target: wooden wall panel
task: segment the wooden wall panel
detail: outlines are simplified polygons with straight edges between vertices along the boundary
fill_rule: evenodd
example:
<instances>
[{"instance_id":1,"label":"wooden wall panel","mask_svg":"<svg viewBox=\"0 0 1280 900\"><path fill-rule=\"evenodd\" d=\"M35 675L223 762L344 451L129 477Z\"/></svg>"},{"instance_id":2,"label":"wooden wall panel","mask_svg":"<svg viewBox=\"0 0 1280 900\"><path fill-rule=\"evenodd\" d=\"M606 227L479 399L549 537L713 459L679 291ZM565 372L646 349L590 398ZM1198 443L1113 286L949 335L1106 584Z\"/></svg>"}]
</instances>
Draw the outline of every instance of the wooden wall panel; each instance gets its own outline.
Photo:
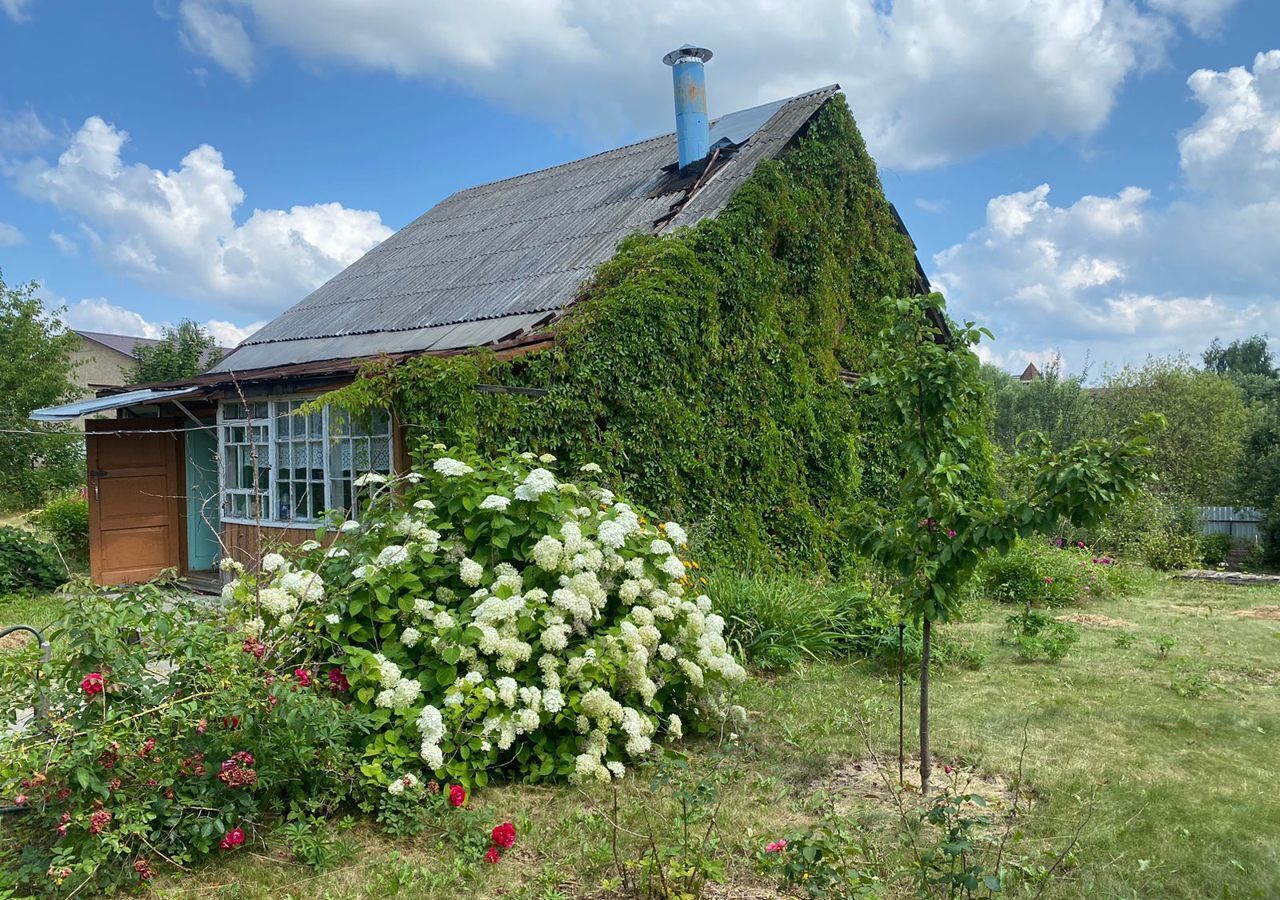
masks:
<instances>
[{"instance_id":1,"label":"wooden wall panel","mask_svg":"<svg viewBox=\"0 0 1280 900\"><path fill-rule=\"evenodd\" d=\"M222 525L222 539L225 553L250 568L256 568L262 555L278 547L286 545L296 546L315 537L315 528L285 528L225 522ZM321 542L327 544L335 538L336 532L327 532Z\"/></svg>"}]
</instances>

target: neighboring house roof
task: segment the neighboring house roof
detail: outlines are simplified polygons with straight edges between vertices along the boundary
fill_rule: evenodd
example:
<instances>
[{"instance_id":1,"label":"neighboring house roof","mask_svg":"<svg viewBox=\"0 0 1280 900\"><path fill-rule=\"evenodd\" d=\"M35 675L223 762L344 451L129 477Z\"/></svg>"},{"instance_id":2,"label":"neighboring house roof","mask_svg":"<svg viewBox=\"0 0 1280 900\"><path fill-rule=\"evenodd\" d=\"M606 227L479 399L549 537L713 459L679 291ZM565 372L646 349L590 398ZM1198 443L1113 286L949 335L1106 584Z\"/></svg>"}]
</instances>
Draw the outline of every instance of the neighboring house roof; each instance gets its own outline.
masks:
<instances>
[{"instance_id":1,"label":"neighboring house roof","mask_svg":"<svg viewBox=\"0 0 1280 900\"><path fill-rule=\"evenodd\" d=\"M710 125L714 164L702 172L696 163L683 172L675 172L676 138L671 133L569 163L457 192L397 232L252 336L210 370L215 374L327 360L474 347L509 339L544 325L572 303L593 271L612 256L620 239L637 232L655 233L693 224L720 211L762 160L777 157L840 86L832 86L724 116Z\"/></svg>"},{"instance_id":2,"label":"neighboring house roof","mask_svg":"<svg viewBox=\"0 0 1280 900\"><path fill-rule=\"evenodd\" d=\"M1034 363L1028 363L1027 367L1023 371L1018 380L1022 382L1028 382L1036 380L1040 378L1041 374Z\"/></svg>"},{"instance_id":3,"label":"neighboring house roof","mask_svg":"<svg viewBox=\"0 0 1280 900\"><path fill-rule=\"evenodd\" d=\"M161 342L156 339L125 335L104 333L75 329L71 329L83 338L135 359L137 358L137 347L152 347ZM214 355L224 356L231 352L232 348L213 348L204 355L202 363L207 365Z\"/></svg>"}]
</instances>

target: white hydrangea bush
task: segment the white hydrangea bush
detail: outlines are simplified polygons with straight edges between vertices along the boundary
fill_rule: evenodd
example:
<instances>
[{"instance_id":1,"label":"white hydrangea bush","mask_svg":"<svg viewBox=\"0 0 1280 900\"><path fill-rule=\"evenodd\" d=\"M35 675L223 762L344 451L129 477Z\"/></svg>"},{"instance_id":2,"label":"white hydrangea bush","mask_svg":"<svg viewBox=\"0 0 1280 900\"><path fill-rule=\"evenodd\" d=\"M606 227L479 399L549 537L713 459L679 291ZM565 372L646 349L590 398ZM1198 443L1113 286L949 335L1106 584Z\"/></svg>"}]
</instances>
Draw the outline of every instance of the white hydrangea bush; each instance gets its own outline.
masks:
<instances>
[{"instance_id":1,"label":"white hydrangea bush","mask_svg":"<svg viewBox=\"0 0 1280 900\"><path fill-rule=\"evenodd\" d=\"M562 479L550 455L513 454L490 461L439 446L440 456L418 473L362 486L368 501L360 520L339 523L327 548L314 543L291 558L268 554L258 574L241 573L226 592L249 608L247 626L254 641L266 634L287 641L303 629L327 647L349 681L356 703L377 727L366 749L365 776L384 784L415 768L430 775L483 785L494 770L507 770L527 779L609 780L654 751L657 742L678 739L691 728L739 730L744 713L728 697L746 675L725 644L723 619L714 612L695 563L687 558L688 534L675 522L657 523L595 482L600 467L592 465Z\"/></svg>"}]
</instances>

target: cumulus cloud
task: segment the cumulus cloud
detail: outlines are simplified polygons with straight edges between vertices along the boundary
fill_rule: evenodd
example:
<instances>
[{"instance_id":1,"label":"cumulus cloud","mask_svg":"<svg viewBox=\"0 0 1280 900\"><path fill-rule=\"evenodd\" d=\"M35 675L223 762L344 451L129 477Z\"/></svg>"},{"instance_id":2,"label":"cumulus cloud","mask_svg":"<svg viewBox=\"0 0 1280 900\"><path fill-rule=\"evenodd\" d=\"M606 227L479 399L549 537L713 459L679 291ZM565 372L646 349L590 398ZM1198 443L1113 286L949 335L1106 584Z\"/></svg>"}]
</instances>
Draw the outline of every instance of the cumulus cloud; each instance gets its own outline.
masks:
<instances>
[{"instance_id":1,"label":"cumulus cloud","mask_svg":"<svg viewBox=\"0 0 1280 900\"><path fill-rule=\"evenodd\" d=\"M211 0L183 0L179 7L180 33L183 42L192 52L211 59L221 67L247 83L252 77L255 65L255 56L252 44L241 20L234 15L221 9Z\"/></svg>"},{"instance_id":2,"label":"cumulus cloud","mask_svg":"<svg viewBox=\"0 0 1280 900\"><path fill-rule=\"evenodd\" d=\"M64 319L68 326L76 329L149 338L160 338L165 327L176 323L149 320L138 312L112 303L104 298L85 298L66 308ZM242 326L223 320L212 319L200 323L217 341L220 347L234 347L266 323L261 321Z\"/></svg>"},{"instance_id":3,"label":"cumulus cloud","mask_svg":"<svg viewBox=\"0 0 1280 900\"><path fill-rule=\"evenodd\" d=\"M15 226L0 221L0 247L15 246L25 243L26 241L25 235Z\"/></svg>"},{"instance_id":4,"label":"cumulus cloud","mask_svg":"<svg viewBox=\"0 0 1280 900\"><path fill-rule=\"evenodd\" d=\"M252 23L254 33L316 64L331 62L446 82L531 117L566 122L608 137L626 131L670 131L670 91L658 59L674 46L694 37L717 52L708 77L713 115L838 81L844 86L872 149L882 164L905 168L926 167L1023 142L1041 133L1068 136L1092 133L1104 123L1125 80L1162 62L1180 21L1200 31L1214 27L1233 4L1230 0L999 0L963 4L947 0L813 0L710 0L654 5L571 0L494 0L425 4L418 0L310 0L200 0L201 11ZM209 49L205 55L239 75L245 57ZM236 48L246 32L220 19L219 33L234 31Z\"/></svg>"},{"instance_id":5,"label":"cumulus cloud","mask_svg":"<svg viewBox=\"0 0 1280 900\"><path fill-rule=\"evenodd\" d=\"M1067 205L1055 205L1048 184L991 199L983 227L935 257L936 281L965 313L977 315L992 326L999 338L992 357L1007 362L1022 358L1049 332L1067 357L1078 361L1090 347L1100 359L1137 360L1147 353L1197 352L1215 335L1230 337L1280 329L1280 310L1273 287L1280 282L1280 258L1273 245L1280 228L1280 51L1258 54L1251 69L1199 70L1188 79L1194 95L1204 106L1203 116L1178 138L1185 198L1158 207L1147 189L1131 185L1113 196L1085 196Z\"/></svg>"},{"instance_id":6,"label":"cumulus cloud","mask_svg":"<svg viewBox=\"0 0 1280 900\"><path fill-rule=\"evenodd\" d=\"M87 119L54 164L37 157L13 168L18 189L81 218L82 230L97 255L110 267L150 288L177 296L208 301L233 309L263 314L299 299L391 233L376 212L349 209L336 202L278 210L255 209L239 224L234 214L246 198L217 149L205 144L185 155L177 169L159 170L142 163L126 164L120 155L129 135L95 116Z\"/></svg>"}]
</instances>

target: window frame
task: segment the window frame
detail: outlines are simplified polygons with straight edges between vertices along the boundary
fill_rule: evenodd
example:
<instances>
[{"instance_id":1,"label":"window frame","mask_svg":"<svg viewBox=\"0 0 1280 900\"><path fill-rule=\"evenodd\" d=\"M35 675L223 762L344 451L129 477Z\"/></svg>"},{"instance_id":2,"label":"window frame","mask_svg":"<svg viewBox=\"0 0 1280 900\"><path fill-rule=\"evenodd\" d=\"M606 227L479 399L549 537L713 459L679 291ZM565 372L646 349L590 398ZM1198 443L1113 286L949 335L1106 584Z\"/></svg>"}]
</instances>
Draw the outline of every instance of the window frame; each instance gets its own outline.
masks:
<instances>
[{"instance_id":1,"label":"window frame","mask_svg":"<svg viewBox=\"0 0 1280 900\"><path fill-rule=\"evenodd\" d=\"M222 521L228 523L312 530L330 524L322 517L307 519L284 519L278 516L279 492L280 488L277 422L281 420L281 407L287 408L290 403L314 401L318 395L282 394L228 399L219 402L217 413L219 500ZM266 483L259 482L256 488L228 488L227 429L243 422L249 444L236 446L253 446L253 428L264 427L265 445L258 445L259 471L264 467L262 460L265 453ZM331 408L326 404L321 410L321 452L322 456L324 511L335 509L335 483L346 483L337 478L331 468L332 452L353 439L349 434L335 436L332 430ZM256 493L268 513L257 517L238 515L232 511L232 496L253 497ZM227 407L234 405L248 409L259 403L266 403L266 419L226 418ZM386 410L386 430L388 470L395 473L396 429L394 417ZM291 432L283 438L291 448L296 443L306 444L310 432L306 430L298 442ZM382 433L356 436L368 440L372 458L372 439L382 438ZM292 485L300 482L290 476L282 482ZM283 420L292 421L293 415L286 411ZM353 464L352 483L361 473L355 472ZM359 492L352 484L353 497ZM245 508L249 508L251 501L246 501Z\"/></svg>"}]
</instances>

